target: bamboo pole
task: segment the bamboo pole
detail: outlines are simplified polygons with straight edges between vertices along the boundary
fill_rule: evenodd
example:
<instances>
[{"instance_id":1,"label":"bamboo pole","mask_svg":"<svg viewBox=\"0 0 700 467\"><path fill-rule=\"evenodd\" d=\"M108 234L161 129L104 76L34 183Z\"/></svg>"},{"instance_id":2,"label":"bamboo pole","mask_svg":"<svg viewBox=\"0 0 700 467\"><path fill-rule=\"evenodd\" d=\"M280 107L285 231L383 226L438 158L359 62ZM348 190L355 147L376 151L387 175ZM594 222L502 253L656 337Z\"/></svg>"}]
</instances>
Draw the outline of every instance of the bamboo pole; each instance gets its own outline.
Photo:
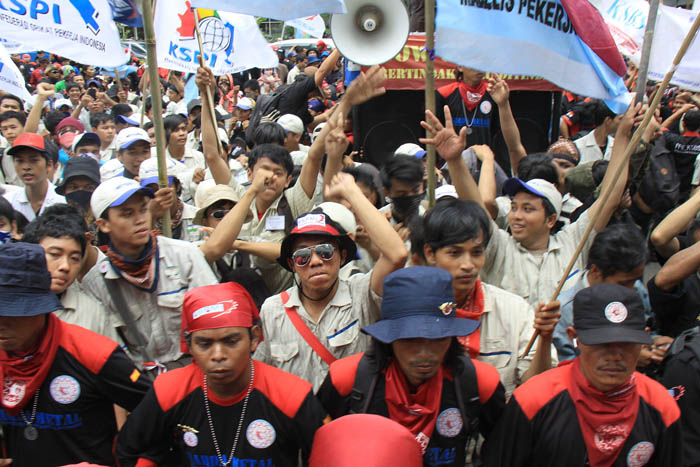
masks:
<instances>
[{"instance_id":1,"label":"bamboo pole","mask_svg":"<svg viewBox=\"0 0 700 467\"><path fill-rule=\"evenodd\" d=\"M211 88L207 87L205 96L200 96L207 101L202 103L209 107L214 129L217 131L217 147L220 157L224 158L225 155L222 144L218 136L218 123L216 119L216 113ZM197 8L192 8L194 14L195 24L195 30L199 48L200 54L199 58L200 66L204 67L204 51L199 26L199 18Z\"/></svg>"},{"instance_id":2,"label":"bamboo pole","mask_svg":"<svg viewBox=\"0 0 700 467\"><path fill-rule=\"evenodd\" d=\"M165 149L166 144L164 130L162 114L162 103L160 97L160 82L158 74L158 70L155 41L155 35L153 23L153 6L150 0L141 0L142 4L142 12L146 47L147 51L147 61L150 84L150 93L152 97L152 111L154 127L156 139L156 151L158 163L159 181L159 188L164 188L168 186ZM172 229L170 212L168 209L162 217L163 234L168 237L172 237Z\"/></svg>"},{"instance_id":3,"label":"bamboo pole","mask_svg":"<svg viewBox=\"0 0 700 467\"><path fill-rule=\"evenodd\" d=\"M642 136L655 112L666 89L677 68L687 51L700 27L700 14L695 19L688 33L676 54L671 67L666 74L647 111L643 120L634 134L623 155L623 162L614 174L613 181L601 195L600 202L597 206L596 212L592 213L590 223L564 272L550 301L556 300L573 266L581 252L596 222L602 213L604 205L608 202L611 194L623 170L627 169L629 159L638 146ZM521 357L527 356L539 333L536 329Z\"/></svg>"},{"instance_id":4,"label":"bamboo pole","mask_svg":"<svg viewBox=\"0 0 700 467\"><path fill-rule=\"evenodd\" d=\"M436 109L434 69L434 60L433 62L434 50L435 8L435 0L425 0L425 19L426 39L425 46L426 50L425 81L425 107L434 114ZM426 145L427 159L427 164L428 196L429 206L433 207L435 203L436 173L436 152L433 144Z\"/></svg>"},{"instance_id":5,"label":"bamboo pole","mask_svg":"<svg viewBox=\"0 0 700 467\"><path fill-rule=\"evenodd\" d=\"M659 4L659 0L650 0L649 12L645 29L644 39L639 69L638 70L638 78L636 88L635 102L642 102L644 96L646 91L646 86L650 56L653 40L655 26Z\"/></svg>"}]
</instances>

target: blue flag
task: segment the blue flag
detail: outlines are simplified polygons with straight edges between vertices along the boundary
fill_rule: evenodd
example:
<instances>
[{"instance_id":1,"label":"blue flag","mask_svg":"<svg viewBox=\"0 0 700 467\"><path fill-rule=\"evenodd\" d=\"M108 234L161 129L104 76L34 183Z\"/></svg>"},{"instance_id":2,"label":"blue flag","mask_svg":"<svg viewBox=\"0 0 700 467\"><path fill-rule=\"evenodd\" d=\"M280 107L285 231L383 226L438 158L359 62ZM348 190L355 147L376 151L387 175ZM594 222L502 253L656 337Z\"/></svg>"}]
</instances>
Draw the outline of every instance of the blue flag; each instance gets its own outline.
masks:
<instances>
[{"instance_id":1,"label":"blue flag","mask_svg":"<svg viewBox=\"0 0 700 467\"><path fill-rule=\"evenodd\" d=\"M191 0L192 7L219 10L276 19L285 21L324 13L345 14L346 10L344 0L229 0Z\"/></svg>"},{"instance_id":2,"label":"blue flag","mask_svg":"<svg viewBox=\"0 0 700 467\"><path fill-rule=\"evenodd\" d=\"M143 19L141 14L136 5L136 0L107 0L112 10L112 16L114 21L133 27L143 27Z\"/></svg>"}]
</instances>

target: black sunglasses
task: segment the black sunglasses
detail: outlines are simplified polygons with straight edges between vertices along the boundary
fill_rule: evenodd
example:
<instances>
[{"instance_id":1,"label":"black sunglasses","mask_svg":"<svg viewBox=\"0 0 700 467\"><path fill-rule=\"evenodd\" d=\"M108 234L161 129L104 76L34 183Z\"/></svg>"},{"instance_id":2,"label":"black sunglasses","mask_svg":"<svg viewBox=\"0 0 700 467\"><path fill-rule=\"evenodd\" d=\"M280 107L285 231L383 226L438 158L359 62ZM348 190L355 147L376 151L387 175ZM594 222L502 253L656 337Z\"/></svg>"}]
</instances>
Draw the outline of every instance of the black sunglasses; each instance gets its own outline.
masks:
<instances>
[{"instance_id":1,"label":"black sunglasses","mask_svg":"<svg viewBox=\"0 0 700 467\"><path fill-rule=\"evenodd\" d=\"M222 210L217 210L210 213L210 216L217 219L222 219L229 211L230 213L230 209L220 209Z\"/></svg>"},{"instance_id":2,"label":"black sunglasses","mask_svg":"<svg viewBox=\"0 0 700 467\"><path fill-rule=\"evenodd\" d=\"M313 251L324 261L329 261L333 256L335 252L335 245L325 243L309 247L302 248L296 251L292 254L292 258L295 264L301 267L305 266L310 262Z\"/></svg>"}]
</instances>

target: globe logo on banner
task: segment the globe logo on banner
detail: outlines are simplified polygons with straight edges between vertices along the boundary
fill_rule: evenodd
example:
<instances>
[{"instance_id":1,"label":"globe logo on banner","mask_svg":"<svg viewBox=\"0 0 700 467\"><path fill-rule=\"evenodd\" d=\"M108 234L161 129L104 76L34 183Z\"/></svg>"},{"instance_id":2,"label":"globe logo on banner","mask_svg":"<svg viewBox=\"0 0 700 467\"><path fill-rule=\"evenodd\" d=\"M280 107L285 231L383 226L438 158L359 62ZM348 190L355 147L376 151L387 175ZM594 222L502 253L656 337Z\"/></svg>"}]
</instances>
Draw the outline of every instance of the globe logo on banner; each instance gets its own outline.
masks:
<instances>
[{"instance_id":1,"label":"globe logo on banner","mask_svg":"<svg viewBox=\"0 0 700 467\"><path fill-rule=\"evenodd\" d=\"M233 27L229 30L222 20L216 17L201 18L199 25L202 38L203 46L207 49L213 52L220 52L224 51L228 54L230 54L229 49L232 43L232 33Z\"/></svg>"}]
</instances>

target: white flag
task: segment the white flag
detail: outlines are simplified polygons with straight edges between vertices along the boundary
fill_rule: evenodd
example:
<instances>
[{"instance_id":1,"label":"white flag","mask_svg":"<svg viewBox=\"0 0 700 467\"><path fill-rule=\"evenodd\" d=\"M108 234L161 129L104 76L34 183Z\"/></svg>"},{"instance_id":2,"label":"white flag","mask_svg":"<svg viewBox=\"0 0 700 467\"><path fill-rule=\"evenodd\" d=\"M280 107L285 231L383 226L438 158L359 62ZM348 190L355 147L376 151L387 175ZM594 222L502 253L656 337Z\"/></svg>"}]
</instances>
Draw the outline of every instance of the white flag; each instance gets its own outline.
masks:
<instances>
[{"instance_id":1,"label":"white flag","mask_svg":"<svg viewBox=\"0 0 700 467\"><path fill-rule=\"evenodd\" d=\"M310 17L300 18L286 21L285 25L293 27L314 37L318 38L322 38L326 28L325 23L321 15L315 15Z\"/></svg>"},{"instance_id":2,"label":"white flag","mask_svg":"<svg viewBox=\"0 0 700 467\"><path fill-rule=\"evenodd\" d=\"M285 21L317 14L324 13L344 14L346 11L344 0L191 0L192 7L208 8L245 14L271 18Z\"/></svg>"},{"instance_id":3,"label":"white flag","mask_svg":"<svg viewBox=\"0 0 700 467\"><path fill-rule=\"evenodd\" d=\"M624 55L632 59L633 63L639 64L644 36L649 7L649 3L644 0L591 0L591 3L598 9L607 25L619 51Z\"/></svg>"},{"instance_id":4,"label":"white flag","mask_svg":"<svg viewBox=\"0 0 700 467\"><path fill-rule=\"evenodd\" d=\"M11 58L7 50L0 44L0 89L7 92L15 95L26 101L30 100L30 95L26 88L24 79L21 73Z\"/></svg>"},{"instance_id":5,"label":"white flag","mask_svg":"<svg viewBox=\"0 0 700 467\"><path fill-rule=\"evenodd\" d=\"M217 75L242 71L251 68L275 68L278 64L277 56L262 35L253 16L222 12L208 9L198 9L199 25L205 56L204 63ZM162 0L157 2L154 20L159 67L185 72L195 72L199 65L199 46L196 36L194 12L185 0Z\"/></svg>"},{"instance_id":6,"label":"white flag","mask_svg":"<svg viewBox=\"0 0 700 467\"><path fill-rule=\"evenodd\" d=\"M120 43L118 29L112 18L111 10L107 0L61 0L45 1L35 0L30 2L24 1L0 2L0 22L3 38L20 43L28 50L42 50L60 55L82 63L106 67L114 67L126 63L129 57L125 53Z\"/></svg>"}]
</instances>

